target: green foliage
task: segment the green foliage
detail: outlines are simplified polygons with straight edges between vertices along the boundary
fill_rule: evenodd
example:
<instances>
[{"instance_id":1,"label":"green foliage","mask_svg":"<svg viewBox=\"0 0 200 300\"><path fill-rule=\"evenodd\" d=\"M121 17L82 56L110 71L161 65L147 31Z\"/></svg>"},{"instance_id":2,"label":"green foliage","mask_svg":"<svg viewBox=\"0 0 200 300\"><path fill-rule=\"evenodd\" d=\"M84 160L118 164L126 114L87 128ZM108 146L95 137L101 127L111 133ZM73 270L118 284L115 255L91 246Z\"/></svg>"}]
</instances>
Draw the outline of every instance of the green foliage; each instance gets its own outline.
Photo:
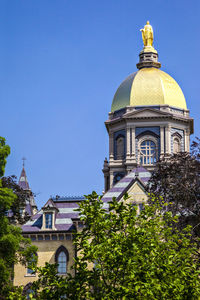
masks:
<instances>
[{"instance_id":1,"label":"green foliage","mask_svg":"<svg viewBox=\"0 0 200 300\"><path fill-rule=\"evenodd\" d=\"M0 138L0 177L2 177L3 176L5 171L6 159L7 157L10 153L10 148L7 144L6 146L5 138L1 137Z\"/></svg>"},{"instance_id":2,"label":"green foliage","mask_svg":"<svg viewBox=\"0 0 200 300\"><path fill-rule=\"evenodd\" d=\"M148 184L148 193L153 195L153 199L149 198L150 203L156 199L161 199L160 204L162 207L164 203L168 203L168 210L170 210L174 216L179 215L177 226L181 231L186 225L191 225L193 229L192 234L194 239L200 238L200 184L200 142L197 138L197 142L193 142L192 151L192 155L186 152L182 152L169 156L167 155L162 157L157 163Z\"/></svg>"},{"instance_id":3,"label":"green foliage","mask_svg":"<svg viewBox=\"0 0 200 300\"><path fill-rule=\"evenodd\" d=\"M44 269L39 270L39 279L32 287L37 295L38 299L60 299L61 294L68 299L158 299L196 299L200 296L199 265L196 245L190 241L190 228L186 228L181 233L174 228L173 224L177 222L177 218L172 216L171 212L161 213L159 204L155 203L152 205L144 205L144 209L138 215L138 207L130 203L127 194L122 201L118 202L114 199L110 204L110 208L106 210L100 197L94 192L90 195L86 196L86 200L80 203L80 210L83 220L86 225L82 230L75 235L74 242L76 248L78 252L73 268L75 271L75 276L68 275L66 279L57 275L55 266L46 265Z\"/></svg>"},{"instance_id":4,"label":"green foliage","mask_svg":"<svg viewBox=\"0 0 200 300\"><path fill-rule=\"evenodd\" d=\"M17 196L15 195L11 189L3 187L0 178L0 299L7 299L8 292L12 287L13 270L14 264L21 260L22 263L26 263L26 258L30 257L31 253L36 252L36 247L30 245L30 240L23 238L21 230L19 227L11 225L8 219L7 214L10 209L15 201ZM3 176L4 174L6 159L10 152L10 148L5 143L5 139L0 137L0 175Z\"/></svg>"},{"instance_id":5,"label":"green foliage","mask_svg":"<svg viewBox=\"0 0 200 300\"><path fill-rule=\"evenodd\" d=\"M9 215L9 220L11 224L24 224L30 217L27 212L24 212L22 215L21 211L26 205L26 200L31 198L30 197L32 196L32 192L30 191L24 190L17 184L16 180L16 176L12 175L13 176L3 177L1 178L2 188L8 188L11 190L12 190L16 197L15 196L15 200L10 207L10 209L12 212L13 213Z\"/></svg>"}]
</instances>

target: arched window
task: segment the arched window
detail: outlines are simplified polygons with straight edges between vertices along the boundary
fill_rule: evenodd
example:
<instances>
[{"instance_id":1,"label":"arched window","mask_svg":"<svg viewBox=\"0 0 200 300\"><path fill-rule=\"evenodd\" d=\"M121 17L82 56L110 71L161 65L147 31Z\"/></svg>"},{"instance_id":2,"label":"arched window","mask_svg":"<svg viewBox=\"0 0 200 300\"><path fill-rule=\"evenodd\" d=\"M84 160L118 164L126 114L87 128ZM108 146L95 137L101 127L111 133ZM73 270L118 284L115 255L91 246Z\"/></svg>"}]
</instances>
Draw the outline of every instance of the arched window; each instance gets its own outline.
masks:
<instances>
[{"instance_id":1,"label":"arched window","mask_svg":"<svg viewBox=\"0 0 200 300\"><path fill-rule=\"evenodd\" d=\"M173 153L177 153L180 152L181 149L180 145L180 141L176 136L173 140Z\"/></svg>"},{"instance_id":2,"label":"arched window","mask_svg":"<svg viewBox=\"0 0 200 300\"><path fill-rule=\"evenodd\" d=\"M67 263L69 259L69 255L67 249L63 246L61 246L61 248L60 246L56 252L55 256L55 260L58 265L57 270L59 275L60 274L66 274L67 270Z\"/></svg>"},{"instance_id":3,"label":"arched window","mask_svg":"<svg viewBox=\"0 0 200 300\"><path fill-rule=\"evenodd\" d=\"M155 142L154 142L151 140L145 140L141 142L139 148L140 164L143 165L152 165L156 162L157 156L157 151Z\"/></svg>"},{"instance_id":4,"label":"arched window","mask_svg":"<svg viewBox=\"0 0 200 300\"><path fill-rule=\"evenodd\" d=\"M121 136L117 138L116 143L117 148L116 151L117 149L116 153L117 159L123 159L124 157L124 137Z\"/></svg>"},{"instance_id":5,"label":"arched window","mask_svg":"<svg viewBox=\"0 0 200 300\"><path fill-rule=\"evenodd\" d=\"M37 258L37 253L33 253L31 257L27 264L27 275L31 275L35 273L35 272L32 268L33 266L34 268L37 263L37 260L38 256Z\"/></svg>"},{"instance_id":6,"label":"arched window","mask_svg":"<svg viewBox=\"0 0 200 300\"><path fill-rule=\"evenodd\" d=\"M113 182L115 184L122 179L125 175L124 173L118 173L116 174L115 174Z\"/></svg>"}]
</instances>

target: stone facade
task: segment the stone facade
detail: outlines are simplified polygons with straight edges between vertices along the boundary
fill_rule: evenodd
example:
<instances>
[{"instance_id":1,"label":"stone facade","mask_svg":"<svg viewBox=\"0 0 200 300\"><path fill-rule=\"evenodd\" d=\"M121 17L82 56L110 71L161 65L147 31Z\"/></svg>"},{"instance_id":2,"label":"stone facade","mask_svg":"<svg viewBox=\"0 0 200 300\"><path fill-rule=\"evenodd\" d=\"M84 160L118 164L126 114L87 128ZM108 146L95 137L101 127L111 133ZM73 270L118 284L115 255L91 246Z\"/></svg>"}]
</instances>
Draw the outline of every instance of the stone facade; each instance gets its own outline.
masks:
<instances>
[{"instance_id":1,"label":"stone facade","mask_svg":"<svg viewBox=\"0 0 200 300\"><path fill-rule=\"evenodd\" d=\"M62 246L64 246L67 250L69 254L69 259L67 263L67 271L71 273L70 268L72 265L75 252L74 246L72 240L72 236L70 236L70 240L68 240L68 238L65 234L60 234L61 237L63 235L63 240L59 240L59 234L60 233L56 233L57 238L58 240L53 240L52 237L52 233L48 235L42 233L39 235L32 234L24 235L31 238L32 240L32 244L38 247L37 255L38 257L38 266L41 267L45 265L45 262L51 263L55 263L56 262L55 257L56 251ZM38 277L33 274L28 274L27 269L28 271L28 268L20 264L16 264L14 269L15 273L14 281L14 285L18 286L22 285L25 286L31 282L35 281ZM45 236L51 237L48 239L50 240L45 240ZM43 240L39 240L40 237L43 237ZM33 239L34 236L34 241Z\"/></svg>"},{"instance_id":2,"label":"stone facade","mask_svg":"<svg viewBox=\"0 0 200 300\"><path fill-rule=\"evenodd\" d=\"M160 155L173 153L173 139L175 135L180 141L180 151L189 151L190 136L193 132L193 119L189 118L189 110L176 110L168 106L160 106L155 108L147 107L139 108L131 107L127 107L120 113L119 111L116 117L115 112L109 114L109 118L105 123L109 137L109 161L104 161L103 171L105 179L105 192L113 186L118 181L117 178L120 179L138 165L142 165L150 171L154 169L154 163L141 163L140 156L140 145L143 140L150 140L154 142L156 146L156 160L159 160ZM120 134L124 136L124 152L120 160L116 155L117 151L116 147L117 147L116 139Z\"/></svg>"}]
</instances>

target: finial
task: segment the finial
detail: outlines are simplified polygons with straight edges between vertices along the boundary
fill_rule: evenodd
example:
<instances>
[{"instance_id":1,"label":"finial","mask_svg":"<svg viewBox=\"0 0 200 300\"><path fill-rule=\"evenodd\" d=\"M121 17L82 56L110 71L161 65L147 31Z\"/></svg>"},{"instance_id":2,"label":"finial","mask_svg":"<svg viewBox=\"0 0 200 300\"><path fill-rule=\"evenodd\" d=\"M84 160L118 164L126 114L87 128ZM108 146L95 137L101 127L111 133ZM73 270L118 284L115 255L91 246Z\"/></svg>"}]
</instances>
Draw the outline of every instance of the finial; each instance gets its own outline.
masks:
<instances>
[{"instance_id":1,"label":"finial","mask_svg":"<svg viewBox=\"0 0 200 300\"><path fill-rule=\"evenodd\" d=\"M25 166L25 162L26 158L24 157L22 158L23 164L23 168Z\"/></svg>"}]
</instances>

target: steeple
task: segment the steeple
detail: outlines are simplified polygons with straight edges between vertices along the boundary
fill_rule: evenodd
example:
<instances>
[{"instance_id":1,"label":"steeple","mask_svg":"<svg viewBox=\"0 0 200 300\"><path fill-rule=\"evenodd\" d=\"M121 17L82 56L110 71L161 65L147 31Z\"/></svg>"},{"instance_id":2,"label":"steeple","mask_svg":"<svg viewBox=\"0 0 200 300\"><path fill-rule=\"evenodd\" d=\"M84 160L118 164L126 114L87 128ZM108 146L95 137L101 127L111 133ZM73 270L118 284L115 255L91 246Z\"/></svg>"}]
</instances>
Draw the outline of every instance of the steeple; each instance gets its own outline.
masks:
<instances>
[{"instance_id":1,"label":"steeple","mask_svg":"<svg viewBox=\"0 0 200 300\"><path fill-rule=\"evenodd\" d=\"M25 159L27 159L23 157L22 159L23 161L23 167L19 178L18 185L24 190L28 192L27 194L28 196L26 200L26 205L25 210L30 216L37 212L37 207L35 201L34 196L29 186L28 180L26 174L25 167L24 169L25 163Z\"/></svg>"},{"instance_id":2,"label":"steeple","mask_svg":"<svg viewBox=\"0 0 200 300\"><path fill-rule=\"evenodd\" d=\"M24 168L25 164L25 159L24 157L22 158L23 162L23 166L19 180L18 184L22 189L26 190L30 190L29 184L27 178L26 173Z\"/></svg>"}]
</instances>

